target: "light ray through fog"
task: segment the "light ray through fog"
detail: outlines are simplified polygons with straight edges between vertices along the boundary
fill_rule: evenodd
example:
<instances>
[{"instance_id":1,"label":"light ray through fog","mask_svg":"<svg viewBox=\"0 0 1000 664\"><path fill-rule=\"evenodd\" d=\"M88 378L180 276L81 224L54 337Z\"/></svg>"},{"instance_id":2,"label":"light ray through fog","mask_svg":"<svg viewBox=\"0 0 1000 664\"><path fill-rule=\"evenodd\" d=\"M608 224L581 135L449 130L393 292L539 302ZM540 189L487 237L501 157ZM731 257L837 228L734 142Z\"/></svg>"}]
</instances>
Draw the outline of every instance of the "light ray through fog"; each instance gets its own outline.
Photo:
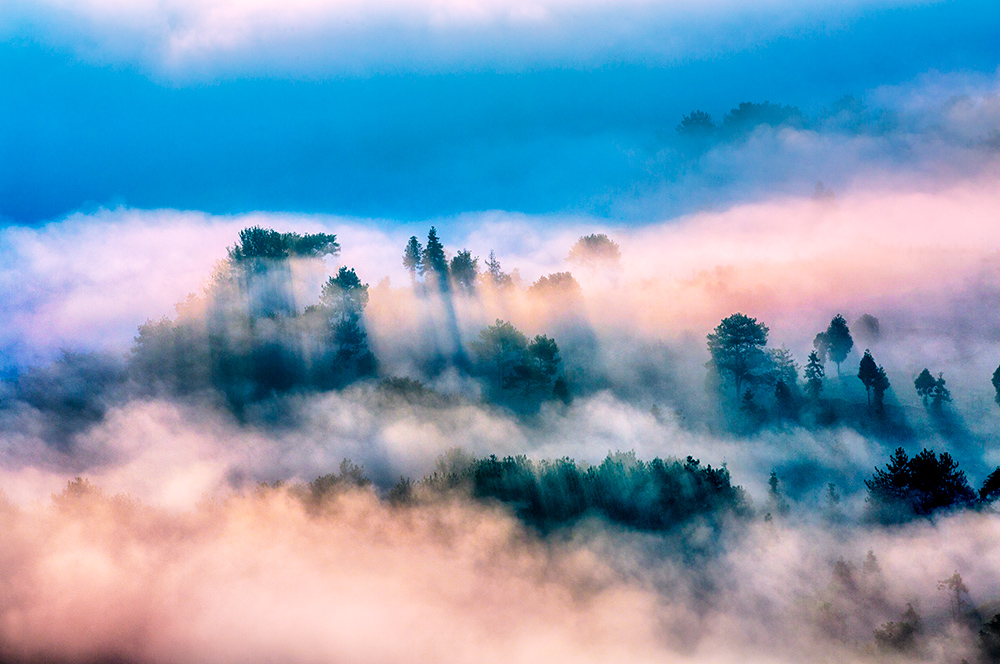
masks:
<instances>
[{"instance_id":1,"label":"light ray through fog","mask_svg":"<svg viewBox=\"0 0 1000 664\"><path fill-rule=\"evenodd\" d=\"M994 664L1000 660L1000 367L1000 4L990 0L743 1L437 0L9 0L0 9L0 422L0 661L152 664L290 662L811 662Z\"/></svg>"}]
</instances>

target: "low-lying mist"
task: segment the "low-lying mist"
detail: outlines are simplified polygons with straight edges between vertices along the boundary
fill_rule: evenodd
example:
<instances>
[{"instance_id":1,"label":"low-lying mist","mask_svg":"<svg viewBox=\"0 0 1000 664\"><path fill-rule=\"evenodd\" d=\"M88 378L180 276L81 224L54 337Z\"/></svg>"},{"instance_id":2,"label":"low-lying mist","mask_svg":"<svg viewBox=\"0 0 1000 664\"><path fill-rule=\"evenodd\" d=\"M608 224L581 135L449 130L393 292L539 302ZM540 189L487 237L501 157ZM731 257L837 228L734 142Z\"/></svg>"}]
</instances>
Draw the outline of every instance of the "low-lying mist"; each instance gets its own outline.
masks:
<instances>
[{"instance_id":1,"label":"low-lying mist","mask_svg":"<svg viewBox=\"0 0 1000 664\"><path fill-rule=\"evenodd\" d=\"M595 227L589 219L561 219L542 230L531 218L497 213L444 221L432 229L378 228L348 219L263 214L222 219L188 212L114 210L1 233L4 379L0 385L0 487L5 493L0 591L0 652L13 661L501 661L767 660L993 662L1000 647L997 522L1000 331L997 322L997 180L983 176L937 189L871 188L743 205L638 229ZM849 327L851 344L838 341L838 325Z\"/></svg>"}]
</instances>

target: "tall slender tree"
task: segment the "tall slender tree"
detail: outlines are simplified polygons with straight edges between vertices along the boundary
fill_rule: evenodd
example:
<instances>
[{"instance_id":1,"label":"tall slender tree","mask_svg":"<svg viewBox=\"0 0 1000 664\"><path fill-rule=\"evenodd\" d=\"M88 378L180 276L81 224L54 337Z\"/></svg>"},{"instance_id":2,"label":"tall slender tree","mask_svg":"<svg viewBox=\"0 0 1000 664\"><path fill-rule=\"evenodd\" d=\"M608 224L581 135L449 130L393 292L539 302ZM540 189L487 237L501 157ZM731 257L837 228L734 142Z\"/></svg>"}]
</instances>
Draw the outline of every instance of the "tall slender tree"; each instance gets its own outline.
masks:
<instances>
[{"instance_id":1,"label":"tall slender tree","mask_svg":"<svg viewBox=\"0 0 1000 664\"><path fill-rule=\"evenodd\" d=\"M813 399L818 400L823 388L823 383L825 376L825 370L817 352L813 350L809 355L807 364L804 370L804 376L806 380L806 389L808 393Z\"/></svg>"},{"instance_id":2,"label":"tall slender tree","mask_svg":"<svg viewBox=\"0 0 1000 664\"><path fill-rule=\"evenodd\" d=\"M448 263L443 245L438 238L436 228L432 226L429 230L427 242L422 255L422 266L424 275L431 274L437 281L438 288L444 292L448 291L449 285L448 279L449 275Z\"/></svg>"},{"instance_id":3,"label":"tall slender tree","mask_svg":"<svg viewBox=\"0 0 1000 664\"><path fill-rule=\"evenodd\" d=\"M846 320L842 315L837 314L831 322L825 334L830 359L837 365L838 379L840 376L840 365L847 357L854 345Z\"/></svg>"},{"instance_id":4,"label":"tall slender tree","mask_svg":"<svg viewBox=\"0 0 1000 664\"><path fill-rule=\"evenodd\" d=\"M403 264L410 274L411 284L415 284L417 272L422 274L423 270L423 264L422 259L423 249L416 236L411 236L405 248L403 256Z\"/></svg>"},{"instance_id":5,"label":"tall slender tree","mask_svg":"<svg viewBox=\"0 0 1000 664\"><path fill-rule=\"evenodd\" d=\"M878 379L878 367L869 350L866 349L859 365L858 377L865 387L869 407L871 405L871 392Z\"/></svg>"}]
</instances>

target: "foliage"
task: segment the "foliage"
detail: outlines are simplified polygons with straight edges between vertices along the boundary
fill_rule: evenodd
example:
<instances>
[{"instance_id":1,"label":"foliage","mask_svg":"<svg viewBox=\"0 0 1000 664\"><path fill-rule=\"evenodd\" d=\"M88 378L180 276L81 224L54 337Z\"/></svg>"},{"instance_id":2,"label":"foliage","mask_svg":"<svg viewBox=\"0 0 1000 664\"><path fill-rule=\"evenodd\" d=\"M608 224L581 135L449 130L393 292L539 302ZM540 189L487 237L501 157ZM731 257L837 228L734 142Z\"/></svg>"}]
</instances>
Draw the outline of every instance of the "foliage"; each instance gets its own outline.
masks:
<instances>
[{"instance_id":1,"label":"foliage","mask_svg":"<svg viewBox=\"0 0 1000 664\"><path fill-rule=\"evenodd\" d=\"M983 662L990 663L1000 662L1000 614L995 614L989 621L985 622L982 628L979 632L979 647Z\"/></svg>"},{"instance_id":2,"label":"foliage","mask_svg":"<svg viewBox=\"0 0 1000 664\"><path fill-rule=\"evenodd\" d=\"M768 328L755 319L740 313L736 313L722 320L713 333L707 335L707 343L712 363L721 376L727 375L732 379L737 395L742 394L741 388L745 382L753 383L764 375L768 367L768 356L763 349L767 342Z\"/></svg>"},{"instance_id":3,"label":"foliage","mask_svg":"<svg viewBox=\"0 0 1000 664\"><path fill-rule=\"evenodd\" d=\"M964 471L959 470L957 462L946 452L936 455L932 450L924 449L911 459L902 448L897 448L884 469L877 468L871 479L865 481L868 492L868 502L873 517L882 522L900 522L914 517L926 516L943 509L967 507L973 504L975 496L967 481Z\"/></svg>"},{"instance_id":4,"label":"foliage","mask_svg":"<svg viewBox=\"0 0 1000 664\"><path fill-rule=\"evenodd\" d=\"M552 385L559 371L561 360L555 340L543 335L537 335L529 342L526 336L510 323L497 319L495 324L482 330L478 339L471 344L473 350L482 362L490 366L496 377L496 385L500 392L518 390L525 394Z\"/></svg>"},{"instance_id":5,"label":"foliage","mask_svg":"<svg viewBox=\"0 0 1000 664\"><path fill-rule=\"evenodd\" d=\"M822 391L825 375L825 370L821 361L819 355L816 351L812 351L809 356L807 364L804 370L804 376L806 380L806 389L809 395L815 400L819 399Z\"/></svg>"},{"instance_id":6,"label":"foliage","mask_svg":"<svg viewBox=\"0 0 1000 664\"><path fill-rule=\"evenodd\" d=\"M939 374L937 380L932 376L928 369L925 368L914 381L914 385L918 394L923 400L925 407L931 404L935 407L939 409L947 402L951 401L950 391L946 387L946 382L943 378L943 374Z\"/></svg>"},{"instance_id":7,"label":"foliage","mask_svg":"<svg viewBox=\"0 0 1000 664\"><path fill-rule=\"evenodd\" d=\"M334 353L334 360L342 372L354 375L368 375L374 372L374 357L367 348L367 332L363 323L363 314L369 300L369 285L362 283L354 270L342 266L335 277L330 277L323 287L320 298L322 310L329 324L331 349Z\"/></svg>"},{"instance_id":8,"label":"foliage","mask_svg":"<svg viewBox=\"0 0 1000 664\"><path fill-rule=\"evenodd\" d=\"M1000 496L1000 467L998 467L985 479L982 486L979 491L979 500L984 503L995 502Z\"/></svg>"},{"instance_id":9,"label":"foliage","mask_svg":"<svg viewBox=\"0 0 1000 664\"><path fill-rule=\"evenodd\" d=\"M699 110L695 110L684 116L676 128L677 133L683 136L690 137L698 137L710 135L717 129L712 117L709 113Z\"/></svg>"},{"instance_id":10,"label":"foliage","mask_svg":"<svg viewBox=\"0 0 1000 664\"><path fill-rule=\"evenodd\" d=\"M874 631L875 644L883 652L908 652L914 650L916 646L916 638L921 630L921 622L919 616L909 603L899 622L891 621L883 624L880 628Z\"/></svg>"},{"instance_id":11,"label":"foliage","mask_svg":"<svg viewBox=\"0 0 1000 664\"><path fill-rule=\"evenodd\" d=\"M801 110L796 107L777 104L766 101L762 103L743 102L727 113L723 120L723 128L730 132L747 132L760 125L769 125L773 127L788 125L799 127L804 126L806 119Z\"/></svg>"},{"instance_id":12,"label":"foliage","mask_svg":"<svg viewBox=\"0 0 1000 664\"><path fill-rule=\"evenodd\" d=\"M879 340L881 336L881 331L879 319L871 314L865 313L854 322L854 327L860 338L870 342L875 342Z\"/></svg>"},{"instance_id":13,"label":"foliage","mask_svg":"<svg viewBox=\"0 0 1000 664\"><path fill-rule=\"evenodd\" d=\"M539 278L528 290L530 294L542 296L549 295L568 295L575 296L581 294L581 289L578 283L570 272L557 272Z\"/></svg>"},{"instance_id":14,"label":"foliage","mask_svg":"<svg viewBox=\"0 0 1000 664\"><path fill-rule=\"evenodd\" d=\"M480 331L479 338L470 344L473 350L479 357L481 361L492 364L496 371L498 388L503 389L515 367L522 361L528 345L526 336L509 322L497 319L495 324Z\"/></svg>"},{"instance_id":15,"label":"foliage","mask_svg":"<svg viewBox=\"0 0 1000 664\"><path fill-rule=\"evenodd\" d=\"M589 514L602 517L613 523L648 531L670 531L699 518L717 526L728 516L748 516L751 511L743 489L732 485L727 469L700 465L699 461L690 457L683 461L654 459L647 463L637 459L634 453L609 455L599 466L582 467L568 458L549 461L532 461L523 456L500 458L493 456L473 461L464 468L451 470L447 477L436 479L443 486L468 485L474 497L499 501L510 506L518 517L527 523L544 531L568 525Z\"/></svg>"},{"instance_id":16,"label":"foliage","mask_svg":"<svg viewBox=\"0 0 1000 664\"><path fill-rule=\"evenodd\" d=\"M139 327L129 362L130 375L148 390L190 394L205 390L218 390L237 413L247 404L276 393L303 388L331 388L374 373L374 357L369 350L362 316L369 299L369 289L352 269L343 267L322 286L319 302L300 312L292 304L292 282L286 258L293 256L320 256L338 249L332 235L299 235L255 227L241 231L239 245L230 250L230 260L220 266L202 298L191 297L178 311L178 318L149 321Z\"/></svg>"},{"instance_id":17,"label":"foliage","mask_svg":"<svg viewBox=\"0 0 1000 664\"><path fill-rule=\"evenodd\" d=\"M411 236L405 248L402 260L404 265L411 277L411 282L415 280L415 276L418 272L423 274L423 249L416 236Z\"/></svg>"},{"instance_id":18,"label":"foliage","mask_svg":"<svg viewBox=\"0 0 1000 664\"><path fill-rule=\"evenodd\" d=\"M345 458L340 463L338 472L321 476L309 483L308 490L310 499L315 502L319 502L331 495L352 489L364 488L370 486L371 482L365 474L364 468Z\"/></svg>"},{"instance_id":19,"label":"foliage","mask_svg":"<svg viewBox=\"0 0 1000 664\"><path fill-rule=\"evenodd\" d=\"M475 289L475 285L478 275L478 258L474 258L469 250L464 249L457 252L456 256L452 259L449 268L451 276L457 286L462 290L468 293L472 293Z\"/></svg>"},{"instance_id":20,"label":"foliage","mask_svg":"<svg viewBox=\"0 0 1000 664\"><path fill-rule=\"evenodd\" d=\"M840 365L847 357L854 345L846 320L842 315L838 314L833 318L824 335L824 340L829 358L837 365L838 371L838 377L840 372Z\"/></svg>"},{"instance_id":21,"label":"foliage","mask_svg":"<svg viewBox=\"0 0 1000 664\"><path fill-rule=\"evenodd\" d=\"M511 286L513 282L511 276L503 271L500 262L497 258L494 251L491 250L488 259L485 264L486 270L481 277L485 280L488 280L491 285L496 288L505 288Z\"/></svg>"},{"instance_id":22,"label":"foliage","mask_svg":"<svg viewBox=\"0 0 1000 664\"><path fill-rule=\"evenodd\" d=\"M272 229L265 229L257 226L244 229L239 232L239 242L229 250L229 261L234 264L240 264L256 259L264 259L279 260L291 257L320 257L339 254L340 248L335 235L322 233L314 234L280 233Z\"/></svg>"},{"instance_id":23,"label":"foliage","mask_svg":"<svg viewBox=\"0 0 1000 664\"><path fill-rule=\"evenodd\" d=\"M994 371L991 381L994 388L996 394L995 398L997 403L1000 404L1000 366Z\"/></svg>"},{"instance_id":24,"label":"foliage","mask_svg":"<svg viewBox=\"0 0 1000 664\"><path fill-rule=\"evenodd\" d=\"M616 267L620 265L621 254L619 245L610 239L607 235L602 233L589 235L580 237L571 249L568 256L568 260L590 268L596 268L600 266Z\"/></svg>"},{"instance_id":25,"label":"foliage","mask_svg":"<svg viewBox=\"0 0 1000 664\"><path fill-rule=\"evenodd\" d=\"M421 274L425 276L430 275L436 279L438 287L442 290L448 290L448 263L443 246L437 235L436 228L432 226L429 230L426 244L421 259Z\"/></svg>"},{"instance_id":26,"label":"foliage","mask_svg":"<svg viewBox=\"0 0 1000 664\"><path fill-rule=\"evenodd\" d=\"M877 365L869 350L866 349L859 365L858 377L865 387L869 406L872 406L872 396L874 396L874 403L877 411L881 412L883 405L884 393L891 385L883 368Z\"/></svg>"}]
</instances>

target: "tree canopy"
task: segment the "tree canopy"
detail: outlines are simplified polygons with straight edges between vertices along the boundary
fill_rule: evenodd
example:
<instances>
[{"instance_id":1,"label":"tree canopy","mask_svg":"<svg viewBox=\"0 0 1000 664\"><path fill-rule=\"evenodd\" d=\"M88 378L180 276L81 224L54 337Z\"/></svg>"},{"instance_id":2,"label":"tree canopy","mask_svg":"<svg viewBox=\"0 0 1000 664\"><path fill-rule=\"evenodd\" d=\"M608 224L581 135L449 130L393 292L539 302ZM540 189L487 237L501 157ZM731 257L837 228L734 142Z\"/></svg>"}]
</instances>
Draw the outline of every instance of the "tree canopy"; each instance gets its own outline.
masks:
<instances>
[{"instance_id":1,"label":"tree canopy","mask_svg":"<svg viewBox=\"0 0 1000 664\"><path fill-rule=\"evenodd\" d=\"M769 331L768 327L752 318L741 313L736 313L722 320L713 333L707 335L707 343L712 363L720 375L730 377L734 384L736 396L742 395L741 389L745 382L752 382L761 376L768 366L768 356L764 351Z\"/></svg>"},{"instance_id":2,"label":"tree canopy","mask_svg":"<svg viewBox=\"0 0 1000 664\"><path fill-rule=\"evenodd\" d=\"M902 448L897 448L884 468L877 468L871 479L865 481L868 492L869 505L878 520L894 522L906 520L915 516L927 516L938 510L971 506L976 496L968 483L964 471L959 470L957 462L946 452L936 455L932 450L924 449L911 459Z\"/></svg>"},{"instance_id":3,"label":"tree canopy","mask_svg":"<svg viewBox=\"0 0 1000 664\"><path fill-rule=\"evenodd\" d=\"M293 257L319 257L339 254L340 248L335 235L322 233L314 234L280 233L272 229L265 229L259 226L254 226L239 231L239 242L228 250L230 262L236 264L255 258L277 260Z\"/></svg>"},{"instance_id":4,"label":"tree canopy","mask_svg":"<svg viewBox=\"0 0 1000 664\"><path fill-rule=\"evenodd\" d=\"M602 266L616 267L620 264L621 254L619 245L610 239L607 235L602 233L580 237L571 249L568 256L568 260L590 268L596 268Z\"/></svg>"}]
</instances>

